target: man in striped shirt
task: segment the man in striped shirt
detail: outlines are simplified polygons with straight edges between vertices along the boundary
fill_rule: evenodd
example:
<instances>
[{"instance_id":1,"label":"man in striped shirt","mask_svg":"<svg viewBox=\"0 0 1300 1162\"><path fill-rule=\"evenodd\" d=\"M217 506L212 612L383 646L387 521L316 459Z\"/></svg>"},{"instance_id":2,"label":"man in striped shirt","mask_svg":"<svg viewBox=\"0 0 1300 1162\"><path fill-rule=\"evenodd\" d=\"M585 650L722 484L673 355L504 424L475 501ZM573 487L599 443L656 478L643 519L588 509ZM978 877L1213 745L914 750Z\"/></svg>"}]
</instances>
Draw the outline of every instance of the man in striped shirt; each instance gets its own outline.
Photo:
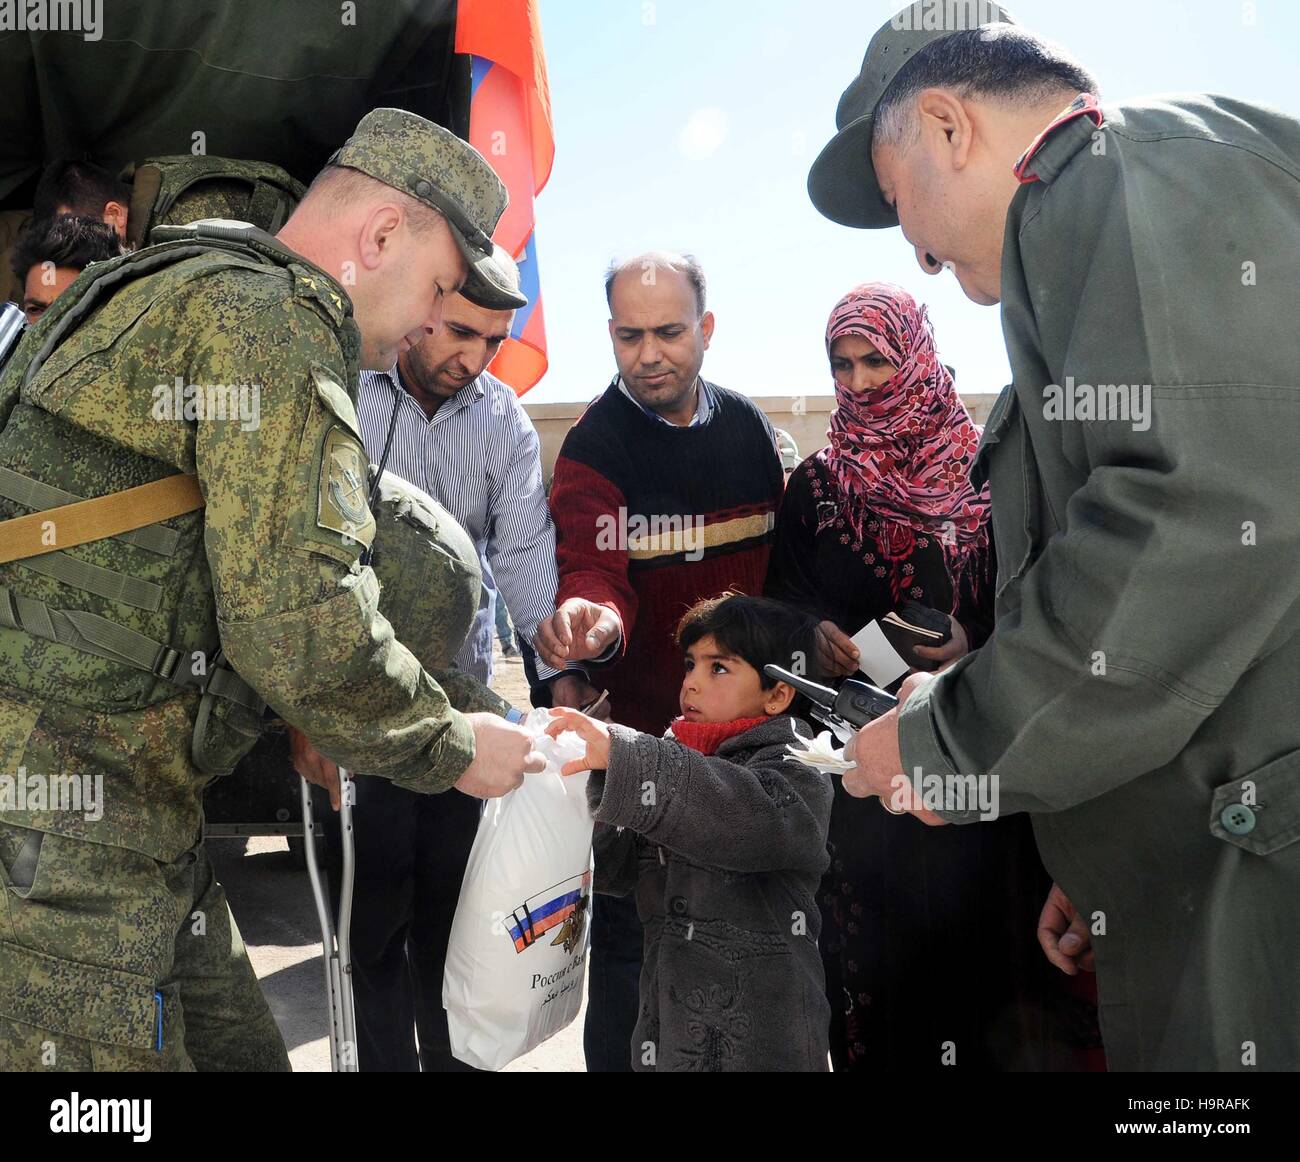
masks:
<instances>
[{"instance_id":1,"label":"man in striped shirt","mask_svg":"<svg viewBox=\"0 0 1300 1162\"><path fill-rule=\"evenodd\" d=\"M513 312L486 309L457 294L446 302L442 330L401 355L392 370L362 373L356 406L369 459L389 471L424 489L459 521L473 540L484 568L485 587L475 622L456 658L456 665L487 683L492 679L493 597L504 598L521 636L530 643L540 622L554 614L557 579L555 537L544 490L537 434L512 389L485 371L512 327ZM479 815L479 801L454 791L438 796L419 796L377 779L358 779L356 786L356 883L352 934L359 1065L363 1071L468 1070L451 1055L441 991L447 941ZM538 671L556 705L585 706L598 696L576 663L561 670L539 662ZM512 262L498 249L496 260L518 278Z\"/></svg>"}]
</instances>

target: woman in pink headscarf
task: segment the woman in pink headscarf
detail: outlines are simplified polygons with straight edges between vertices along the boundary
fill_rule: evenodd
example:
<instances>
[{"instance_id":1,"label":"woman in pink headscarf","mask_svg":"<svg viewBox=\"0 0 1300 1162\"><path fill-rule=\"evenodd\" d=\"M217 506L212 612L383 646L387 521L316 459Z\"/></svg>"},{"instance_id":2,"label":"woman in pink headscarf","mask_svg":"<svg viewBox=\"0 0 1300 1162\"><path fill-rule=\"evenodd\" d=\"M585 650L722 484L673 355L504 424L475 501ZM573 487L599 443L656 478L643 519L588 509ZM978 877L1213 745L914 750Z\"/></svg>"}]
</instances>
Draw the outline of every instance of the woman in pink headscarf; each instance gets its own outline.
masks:
<instances>
[{"instance_id":1,"label":"woman in pink headscarf","mask_svg":"<svg viewBox=\"0 0 1300 1162\"><path fill-rule=\"evenodd\" d=\"M823 617L823 671L844 675L858 669L847 636L910 599L954 617L952 645L920 656L943 662L965 653L972 635L986 636L989 616L977 606L989 569L988 493L972 485L969 470L980 436L956 391L950 371L939 361L926 311L904 290L885 282L859 286L842 298L831 314L825 338L838 402L829 427L829 444L804 462L790 480L768 576L767 593L804 606Z\"/></svg>"},{"instance_id":2,"label":"woman in pink headscarf","mask_svg":"<svg viewBox=\"0 0 1300 1162\"><path fill-rule=\"evenodd\" d=\"M1041 899L1052 883L1039 861L1027 816L1012 816L979 826L928 828L910 816L890 815L878 800L849 797L837 783L830 830L832 861L818 896L823 918L821 944L832 1011L831 1052L836 1070L936 1070L946 1068L942 1045L954 1044L957 1066L981 1070L1080 1068L1083 1043L1066 1025L1096 1030L1084 1001L1070 1018L1061 1015L1070 1005L1038 948L1035 932ZM915 651L929 669L980 645L991 628L992 552L987 488L972 481L971 468L980 436L939 357L926 311L907 291L888 283L868 283L846 293L831 313L825 336L837 403L825 447L804 461L790 478L780 512L764 593L813 613L822 623L822 680L858 669L850 636L910 600L949 616L952 639L945 646Z\"/></svg>"}]
</instances>

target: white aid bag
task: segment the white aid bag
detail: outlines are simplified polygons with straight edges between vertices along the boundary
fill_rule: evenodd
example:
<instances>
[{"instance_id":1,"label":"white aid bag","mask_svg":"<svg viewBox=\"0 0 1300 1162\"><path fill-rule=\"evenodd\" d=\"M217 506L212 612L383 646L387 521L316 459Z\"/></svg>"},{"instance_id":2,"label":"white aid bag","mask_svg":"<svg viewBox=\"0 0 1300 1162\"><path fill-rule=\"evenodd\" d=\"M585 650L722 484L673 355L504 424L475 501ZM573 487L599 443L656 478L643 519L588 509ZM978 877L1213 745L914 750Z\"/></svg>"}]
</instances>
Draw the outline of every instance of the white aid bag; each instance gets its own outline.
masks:
<instances>
[{"instance_id":1,"label":"white aid bag","mask_svg":"<svg viewBox=\"0 0 1300 1162\"><path fill-rule=\"evenodd\" d=\"M546 709L535 709L522 724L533 736L535 749L548 759L545 772L525 775L522 785L502 797L486 801L464 877L448 946L443 985L452 1052L457 1059L483 1070L497 1070L536 1047L573 1021L581 1007L589 937L593 822L586 799L587 772L565 777L558 773L564 763L585 755L585 744L570 730L551 740L543 731L552 720Z\"/></svg>"}]
</instances>

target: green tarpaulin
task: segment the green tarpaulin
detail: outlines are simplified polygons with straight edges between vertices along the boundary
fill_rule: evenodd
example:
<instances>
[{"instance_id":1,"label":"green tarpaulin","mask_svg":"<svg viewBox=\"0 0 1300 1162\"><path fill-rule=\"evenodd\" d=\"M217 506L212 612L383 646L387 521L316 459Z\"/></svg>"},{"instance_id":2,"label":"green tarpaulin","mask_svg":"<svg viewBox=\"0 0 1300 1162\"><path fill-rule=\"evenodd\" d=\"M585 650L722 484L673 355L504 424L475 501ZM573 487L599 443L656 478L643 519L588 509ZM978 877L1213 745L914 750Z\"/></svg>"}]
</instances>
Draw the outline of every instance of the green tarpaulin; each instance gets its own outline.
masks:
<instances>
[{"instance_id":1,"label":"green tarpaulin","mask_svg":"<svg viewBox=\"0 0 1300 1162\"><path fill-rule=\"evenodd\" d=\"M79 31L0 31L0 210L27 209L42 165L63 157L87 158L113 169L151 155L191 153L199 140L207 154L270 160L307 183L367 109L388 104L410 109L466 134L470 59L453 53L456 0L90 0L82 5L46 5L50 11L100 13L96 40Z\"/></svg>"}]
</instances>

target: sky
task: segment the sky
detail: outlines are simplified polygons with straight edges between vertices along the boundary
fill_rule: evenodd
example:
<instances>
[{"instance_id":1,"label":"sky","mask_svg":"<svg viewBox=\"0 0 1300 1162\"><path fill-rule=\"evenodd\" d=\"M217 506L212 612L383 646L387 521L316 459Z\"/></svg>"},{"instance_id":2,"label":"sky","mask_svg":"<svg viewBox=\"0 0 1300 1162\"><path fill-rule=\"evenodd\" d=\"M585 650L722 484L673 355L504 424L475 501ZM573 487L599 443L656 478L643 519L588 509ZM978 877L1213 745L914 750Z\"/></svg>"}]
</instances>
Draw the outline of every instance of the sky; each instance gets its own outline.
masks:
<instances>
[{"instance_id":1,"label":"sky","mask_svg":"<svg viewBox=\"0 0 1300 1162\"><path fill-rule=\"evenodd\" d=\"M870 35L904 5L898 0L540 0L556 141L553 175L536 202L537 242L550 363L547 375L524 397L528 403L588 400L599 394L614 373L602 276L611 259L654 248L689 251L702 261L717 328L703 368L707 379L753 396L831 394L822 336L829 310L843 293L860 282L882 279L901 284L928 305L942 359L956 367L962 392L997 392L1010 379L996 310L966 301L951 274L924 275L899 230L863 231L837 226L816 213L805 192L808 167L833 132L839 94L858 72ZM1226 93L1299 114L1300 4L1293 0L1137 0L1120 4L1007 0L1017 22L1066 47L1099 78L1103 103L1176 90Z\"/></svg>"}]
</instances>

